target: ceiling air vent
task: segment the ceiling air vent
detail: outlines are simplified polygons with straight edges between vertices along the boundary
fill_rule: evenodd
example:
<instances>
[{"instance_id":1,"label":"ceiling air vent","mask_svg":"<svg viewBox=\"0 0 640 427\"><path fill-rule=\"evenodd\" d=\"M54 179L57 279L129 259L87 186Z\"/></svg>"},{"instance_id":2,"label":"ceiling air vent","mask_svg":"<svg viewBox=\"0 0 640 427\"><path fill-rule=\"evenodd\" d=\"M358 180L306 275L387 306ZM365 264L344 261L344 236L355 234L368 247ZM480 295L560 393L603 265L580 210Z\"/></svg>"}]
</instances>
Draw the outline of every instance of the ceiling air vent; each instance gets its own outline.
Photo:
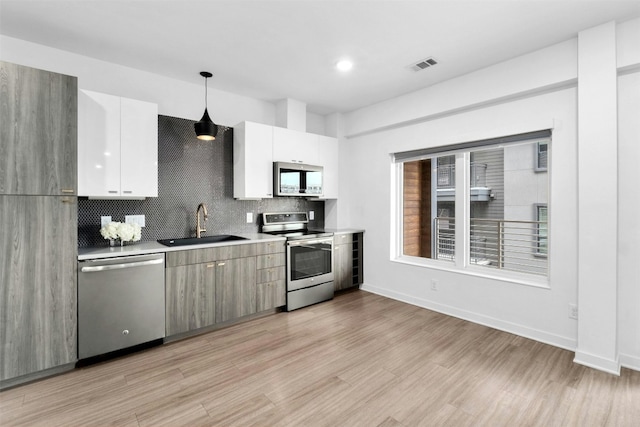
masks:
<instances>
[{"instance_id":1,"label":"ceiling air vent","mask_svg":"<svg viewBox=\"0 0 640 427\"><path fill-rule=\"evenodd\" d=\"M414 71L418 71L423 70L427 68L429 68L437 64L438 62L432 57L430 57L413 64L410 66Z\"/></svg>"}]
</instances>

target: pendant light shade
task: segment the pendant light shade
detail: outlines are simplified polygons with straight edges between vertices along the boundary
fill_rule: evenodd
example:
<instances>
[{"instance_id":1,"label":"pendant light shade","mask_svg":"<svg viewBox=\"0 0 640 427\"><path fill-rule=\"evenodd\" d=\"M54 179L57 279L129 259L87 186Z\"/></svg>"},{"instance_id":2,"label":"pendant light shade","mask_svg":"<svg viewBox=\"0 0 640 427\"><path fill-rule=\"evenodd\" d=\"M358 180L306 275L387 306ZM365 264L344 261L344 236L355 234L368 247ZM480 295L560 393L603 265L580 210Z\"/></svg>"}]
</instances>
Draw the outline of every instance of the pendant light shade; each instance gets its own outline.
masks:
<instances>
[{"instance_id":1,"label":"pendant light shade","mask_svg":"<svg viewBox=\"0 0 640 427\"><path fill-rule=\"evenodd\" d=\"M207 96L208 96L207 89L207 79L213 75L209 72L204 71L199 74L205 78L205 108L204 113L202 117L199 121L194 124L195 131L198 139L208 141L214 140L218 130L217 126L211 119L208 113L207 106L208 101Z\"/></svg>"}]
</instances>

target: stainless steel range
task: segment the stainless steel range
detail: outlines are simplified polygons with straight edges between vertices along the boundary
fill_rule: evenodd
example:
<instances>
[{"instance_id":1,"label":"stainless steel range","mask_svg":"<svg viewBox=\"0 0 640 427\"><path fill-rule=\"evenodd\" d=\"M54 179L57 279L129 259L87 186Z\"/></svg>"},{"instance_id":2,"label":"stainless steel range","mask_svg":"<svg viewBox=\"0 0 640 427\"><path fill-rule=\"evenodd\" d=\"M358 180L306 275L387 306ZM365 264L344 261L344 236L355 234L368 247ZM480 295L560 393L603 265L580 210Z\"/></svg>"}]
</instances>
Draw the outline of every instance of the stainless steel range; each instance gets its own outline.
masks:
<instances>
[{"instance_id":1,"label":"stainless steel range","mask_svg":"<svg viewBox=\"0 0 640 427\"><path fill-rule=\"evenodd\" d=\"M263 221L262 232L286 237L287 295L287 311L293 310L324 301L332 299L334 294L333 251L333 233L320 230L311 230L307 228L308 218L306 212L296 213L263 213Z\"/></svg>"}]
</instances>

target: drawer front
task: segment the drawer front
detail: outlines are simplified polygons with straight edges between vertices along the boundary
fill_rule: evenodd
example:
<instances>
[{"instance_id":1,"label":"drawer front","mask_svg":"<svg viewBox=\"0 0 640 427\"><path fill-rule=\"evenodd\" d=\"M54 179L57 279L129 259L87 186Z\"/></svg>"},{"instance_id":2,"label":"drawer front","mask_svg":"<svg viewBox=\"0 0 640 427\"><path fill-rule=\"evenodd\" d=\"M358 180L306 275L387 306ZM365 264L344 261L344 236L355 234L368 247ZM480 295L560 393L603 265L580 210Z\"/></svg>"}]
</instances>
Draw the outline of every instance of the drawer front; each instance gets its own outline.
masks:
<instances>
[{"instance_id":1,"label":"drawer front","mask_svg":"<svg viewBox=\"0 0 640 427\"><path fill-rule=\"evenodd\" d=\"M285 254L283 253L275 253L277 254L259 255L257 258L257 268L260 269L275 267L280 266L284 266L286 261Z\"/></svg>"},{"instance_id":2,"label":"drawer front","mask_svg":"<svg viewBox=\"0 0 640 427\"><path fill-rule=\"evenodd\" d=\"M274 253L285 252L285 241L274 241L272 242L260 243L256 244L257 248L257 255L270 254Z\"/></svg>"},{"instance_id":3,"label":"drawer front","mask_svg":"<svg viewBox=\"0 0 640 427\"><path fill-rule=\"evenodd\" d=\"M276 267L264 269L257 270L257 283L263 283L282 280L286 280L286 269L283 265L279 267Z\"/></svg>"},{"instance_id":4,"label":"drawer front","mask_svg":"<svg viewBox=\"0 0 640 427\"><path fill-rule=\"evenodd\" d=\"M232 245L198 249L170 252L166 252L166 267L172 267L182 265L196 264L238 258L250 257L256 255L256 244L240 244L238 245Z\"/></svg>"},{"instance_id":5,"label":"drawer front","mask_svg":"<svg viewBox=\"0 0 640 427\"><path fill-rule=\"evenodd\" d=\"M347 233L345 234L335 234L334 237L334 244L337 245L351 243L353 242L353 234L351 233Z\"/></svg>"}]
</instances>

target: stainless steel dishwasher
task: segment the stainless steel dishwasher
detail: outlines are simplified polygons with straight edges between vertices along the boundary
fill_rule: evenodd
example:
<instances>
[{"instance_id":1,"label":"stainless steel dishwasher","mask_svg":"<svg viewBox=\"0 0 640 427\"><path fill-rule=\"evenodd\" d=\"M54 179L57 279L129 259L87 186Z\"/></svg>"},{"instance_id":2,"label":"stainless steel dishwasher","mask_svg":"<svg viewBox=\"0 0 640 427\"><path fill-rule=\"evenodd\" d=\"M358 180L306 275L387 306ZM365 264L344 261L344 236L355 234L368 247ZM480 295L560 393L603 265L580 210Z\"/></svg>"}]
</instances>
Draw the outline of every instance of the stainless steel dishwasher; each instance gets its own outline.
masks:
<instances>
[{"instance_id":1,"label":"stainless steel dishwasher","mask_svg":"<svg viewBox=\"0 0 640 427\"><path fill-rule=\"evenodd\" d=\"M78 261L78 346L79 360L151 341L165 337L165 319L164 254L145 255L121 257L82 261Z\"/></svg>"}]
</instances>

